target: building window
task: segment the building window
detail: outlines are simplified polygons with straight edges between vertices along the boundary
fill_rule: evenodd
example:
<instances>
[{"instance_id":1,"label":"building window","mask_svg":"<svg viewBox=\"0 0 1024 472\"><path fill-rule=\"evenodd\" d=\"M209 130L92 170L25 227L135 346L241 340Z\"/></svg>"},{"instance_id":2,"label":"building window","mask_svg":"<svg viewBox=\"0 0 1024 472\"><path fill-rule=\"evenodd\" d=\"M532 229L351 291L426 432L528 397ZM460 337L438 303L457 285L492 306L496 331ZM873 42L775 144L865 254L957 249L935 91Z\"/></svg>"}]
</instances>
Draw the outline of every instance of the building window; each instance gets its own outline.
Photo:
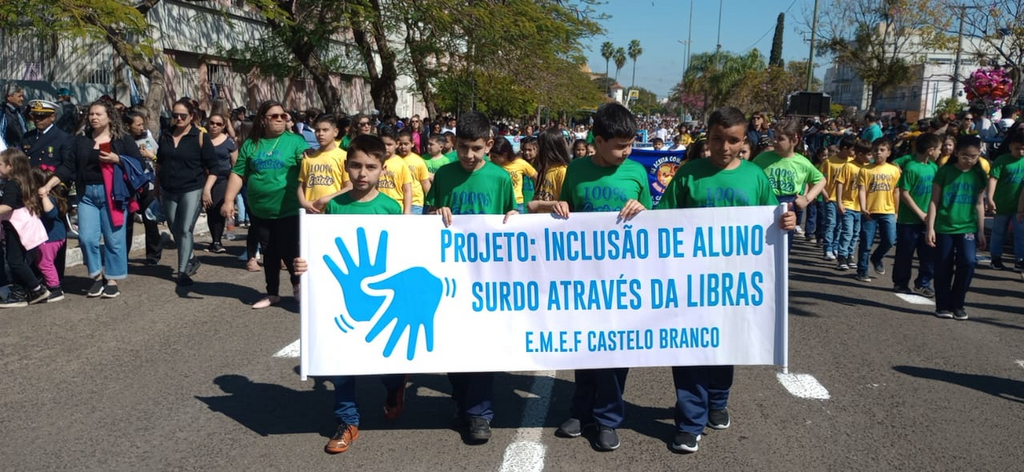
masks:
<instances>
[{"instance_id":1,"label":"building window","mask_svg":"<svg viewBox=\"0 0 1024 472\"><path fill-rule=\"evenodd\" d=\"M207 76L207 80L209 85L212 98L215 99L219 98L225 92L227 84L229 83L229 77L230 71L228 65L218 64L206 64Z\"/></svg>"},{"instance_id":2,"label":"building window","mask_svg":"<svg viewBox=\"0 0 1024 472\"><path fill-rule=\"evenodd\" d=\"M104 84L108 85L113 83L113 72L108 69L96 69L84 75L83 82L98 84Z\"/></svg>"}]
</instances>

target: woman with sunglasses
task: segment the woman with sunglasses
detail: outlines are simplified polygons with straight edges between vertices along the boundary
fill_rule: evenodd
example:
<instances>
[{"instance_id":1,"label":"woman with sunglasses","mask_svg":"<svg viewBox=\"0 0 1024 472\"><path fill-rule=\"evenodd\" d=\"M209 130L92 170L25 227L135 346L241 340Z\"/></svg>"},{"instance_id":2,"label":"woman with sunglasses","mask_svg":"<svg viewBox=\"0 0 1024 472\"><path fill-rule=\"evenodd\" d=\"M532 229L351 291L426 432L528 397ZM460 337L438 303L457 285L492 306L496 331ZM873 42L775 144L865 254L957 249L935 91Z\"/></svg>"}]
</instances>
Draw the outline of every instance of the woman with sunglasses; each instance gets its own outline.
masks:
<instances>
[{"instance_id":1,"label":"woman with sunglasses","mask_svg":"<svg viewBox=\"0 0 1024 472\"><path fill-rule=\"evenodd\" d=\"M130 212L138 210L138 204L132 199L118 202L113 199L113 166L118 165L123 157L142 159L139 149L112 103L103 99L90 104L84 136L76 137L73 155L57 168L56 175L50 178L45 187L49 192L62 181L66 184L75 183L79 200L78 208L79 240L89 275L95 280L87 293L88 297L114 298L120 295L118 283L127 277L128 251L126 237L126 227L131 224ZM104 243L101 248L100 239L101 233Z\"/></svg>"},{"instance_id":2,"label":"woman with sunglasses","mask_svg":"<svg viewBox=\"0 0 1024 472\"><path fill-rule=\"evenodd\" d=\"M210 173L213 178L208 178L203 191L202 202L208 216L208 221L212 242L208 248L208 252L219 253L226 253L221 241L225 230L226 219L220 212L224 199L229 174L232 167L236 163L238 146L232 137L228 135L230 121L225 113L215 112L208 119L207 124L210 140L214 147L216 158L216 164Z\"/></svg>"},{"instance_id":3,"label":"woman with sunglasses","mask_svg":"<svg viewBox=\"0 0 1024 472\"><path fill-rule=\"evenodd\" d=\"M254 309L265 308L279 303L280 268L283 261L289 273L293 287L293 294L297 297L299 293L299 278L295 273L293 262L299 253L298 180L302 156L308 146L302 137L286 130L288 116L280 102L268 101L260 105L250 137L241 145L236 162L228 178L225 200L221 208L222 216L231 217L235 212L234 199L244 183L248 183L248 199L251 222L250 232L262 232L261 239L267 241L264 251L264 267L267 295L252 305Z\"/></svg>"},{"instance_id":4,"label":"woman with sunglasses","mask_svg":"<svg viewBox=\"0 0 1024 472\"><path fill-rule=\"evenodd\" d=\"M159 191L171 234L178 247L178 286L190 286L193 282L191 278L198 270L200 263L193 253L194 239L194 228L199 215L204 189L209 181L215 180L216 156L212 139L195 125L197 111L191 99L180 99L172 106L172 127L162 134L158 142L159 148L157 152Z\"/></svg>"}]
</instances>

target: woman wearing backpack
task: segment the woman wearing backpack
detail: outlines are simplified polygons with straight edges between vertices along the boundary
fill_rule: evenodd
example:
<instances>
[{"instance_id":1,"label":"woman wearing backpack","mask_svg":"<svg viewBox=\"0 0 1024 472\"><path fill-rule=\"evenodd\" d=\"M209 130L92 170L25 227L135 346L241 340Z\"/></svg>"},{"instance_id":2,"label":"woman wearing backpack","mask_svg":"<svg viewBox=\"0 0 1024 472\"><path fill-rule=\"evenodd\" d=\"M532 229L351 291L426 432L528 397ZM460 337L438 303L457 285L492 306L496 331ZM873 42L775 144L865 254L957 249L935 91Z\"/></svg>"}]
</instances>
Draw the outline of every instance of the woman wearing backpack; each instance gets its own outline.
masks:
<instances>
[{"instance_id":1,"label":"woman wearing backpack","mask_svg":"<svg viewBox=\"0 0 1024 472\"><path fill-rule=\"evenodd\" d=\"M193 232L201 207L203 192L208 180L216 181L216 154L211 138L193 124L197 115L193 102L189 99L179 99L172 108L172 127L161 135L157 154L159 190L170 230L178 248L178 286L187 286L193 283L191 277L197 272L200 262L193 254L194 238Z\"/></svg>"}]
</instances>

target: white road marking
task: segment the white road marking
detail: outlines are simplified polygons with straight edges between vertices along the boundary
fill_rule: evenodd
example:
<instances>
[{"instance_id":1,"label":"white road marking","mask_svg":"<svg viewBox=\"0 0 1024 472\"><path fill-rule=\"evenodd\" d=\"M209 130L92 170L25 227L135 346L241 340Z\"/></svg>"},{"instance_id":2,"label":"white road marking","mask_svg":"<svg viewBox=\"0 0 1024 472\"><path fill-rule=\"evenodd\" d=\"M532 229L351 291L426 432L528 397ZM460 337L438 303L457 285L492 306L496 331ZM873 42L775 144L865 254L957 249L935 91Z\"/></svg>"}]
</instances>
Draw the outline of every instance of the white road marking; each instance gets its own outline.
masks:
<instances>
[{"instance_id":1,"label":"white road marking","mask_svg":"<svg viewBox=\"0 0 1024 472\"><path fill-rule=\"evenodd\" d=\"M935 301L919 295L913 294L894 293L895 296L901 299L906 302L917 305L928 305L935 306Z\"/></svg>"},{"instance_id":2,"label":"white road marking","mask_svg":"<svg viewBox=\"0 0 1024 472\"><path fill-rule=\"evenodd\" d=\"M830 394L814 377L808 374L782 373L777 373L777 377L779 381L789 393L799 398L825 400L830 399Z\"/></svg>"},{"instance_id":3,"label":"white road marking","mask_svg":"<svg viewBox=\"0 0 1024 472\"><path fill-rule=\"evenodd\" d=\"M299 358L301 353L300 348L300 340L295 340L294 342L283 348L272 357L281 358Z\"/></svg>"},{"instance_id":4,"label":"white road marking","mask_svg":"<svg viewBox=\"0 0 1024 472\"><path fill-rule=\"evenodd\" d=\"M533 424L542 425L547 415L554 383L555 371L536 371L531 391L532 395L528 396L522 416L521 426L517 431L512 443L506 449L500 471L505 472L513 472L530 471L539 472L544 469L545 446L541 442L542 426L526 427Z\"/></svg>"}]
</instances>

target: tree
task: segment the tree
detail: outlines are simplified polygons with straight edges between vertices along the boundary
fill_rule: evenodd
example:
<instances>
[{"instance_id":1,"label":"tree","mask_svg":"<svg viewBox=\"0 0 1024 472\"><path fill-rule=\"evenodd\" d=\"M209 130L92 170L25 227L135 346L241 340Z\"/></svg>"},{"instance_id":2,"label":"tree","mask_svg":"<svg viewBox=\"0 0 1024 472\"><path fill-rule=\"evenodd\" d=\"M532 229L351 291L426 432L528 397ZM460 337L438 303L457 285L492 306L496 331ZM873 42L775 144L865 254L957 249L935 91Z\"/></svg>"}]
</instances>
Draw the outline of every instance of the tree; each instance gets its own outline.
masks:
<instances>
[{"instance_id":1,"label":"tree","mask_svg":"<svg viewBox=\"0 0 1024 472\"><path fill-rule=\"evenodd\" d=\"M685 94L703 96L706 110L713 110L728 104L752 71L760 71L766 68L764 56L755 48L745 55L739 55L726 51L701 53L693 56L681 82L674 87L672 94L672 99L677 100Z\"/></svg>"},{"instance_id":2,"label":"tree","mask_svg":"<svg viewBox=\"0 0 1024 472\"><path fill-rule=\"evenodd\" d=\"M618 81L618 77L619 71L623 68L626 63L627 57L625 49L619 46L616 50L613 58L617 68L615 78L616 82Z\"/></svg>"},{"instance_id":3,"label":"tree","mask_svg":"<svg viewBox=\"0 0 1024 472\"><path fill-rule=\"evenodd\" d=\"M631 89L635 87L635 74L637 58L643 54L643 50L638 39L634 39L629 42L628 48L628 54L633 63L632 79L631 84Z\"/></svg>"},{"instance_id":4,"label":"tree","mask_svg":"<svg viewBox=\"0 0 1024 472\"><path fill-rule=\"evenodd\" d=\"M985 2L975 7L963 7L961 2L947 1L947 6L959 16L963 15L963 29L965 37L978 38L986 48L996 52L991 56L982 58L991 65L999 65L1006 69L1013 82L1013 90L1008 102L1016 103L1024 89L1020 85L1024 77L1024 0L997 0ZM961 80L972 71L961 68L962 77L957 80Z\"/></svg>"},{"instance_id":5,"label":"tree","mask_svg":"<svg viewBox=\"0 0 1024 472\"><path fill-rule=\"evenodd\" d=\"M27 0L16 2L3 2L0 6L0 28L27 31L31 34L52 34L59 37L104 42L111 46L117 56L127 64L135 74L147 78L148 90L143 102L151 117L159 116L164 96L165 78L162 66L156 62L162 54L151 38L152 26L146 16L161 0L143 0L130 3L117 0ZM158 121L152 120L147 125L156 134L159 130Z\"/></svg>"},{"instance_id":6,"label":"tree","mask_svg":"<svg viewBox=\"0 0 1024 472\"><path fill-rule=\"evenodd\" d=\"M785 13L783 12L778 15L768 63L769 67L783 67L784 63L782 58L783 38L784 33Z\"/></svg>"},{"instance_id":7,"label":"tree","mask_svg":"<svg viewBox=\"0 0 1024 472\"><path fill-rule=\"evenodd\" d=\"M911 77L911 64L919 62L926 50L948 49L949 39L943 32L949 27L950 19L940 0L833 0L830 6L826 7L819 23L822 40L819 56L831 55L836 63L852 69L870 89L869 109L874 110L877 100L883 93L907 82Z\"/></svg>"},{"instance_id":8,"label":"tree","mask_svg":"<svg viewBox=\"0 0 1024 472\"><path fill-rule=\"evenodd\" d=\"M610 42L604 42L601 46L601 55L606 61L606 65L605 76L607 76L609 72L609 62L615 54L615 49L614 45Z\"/></svg>"}]
</instances>

